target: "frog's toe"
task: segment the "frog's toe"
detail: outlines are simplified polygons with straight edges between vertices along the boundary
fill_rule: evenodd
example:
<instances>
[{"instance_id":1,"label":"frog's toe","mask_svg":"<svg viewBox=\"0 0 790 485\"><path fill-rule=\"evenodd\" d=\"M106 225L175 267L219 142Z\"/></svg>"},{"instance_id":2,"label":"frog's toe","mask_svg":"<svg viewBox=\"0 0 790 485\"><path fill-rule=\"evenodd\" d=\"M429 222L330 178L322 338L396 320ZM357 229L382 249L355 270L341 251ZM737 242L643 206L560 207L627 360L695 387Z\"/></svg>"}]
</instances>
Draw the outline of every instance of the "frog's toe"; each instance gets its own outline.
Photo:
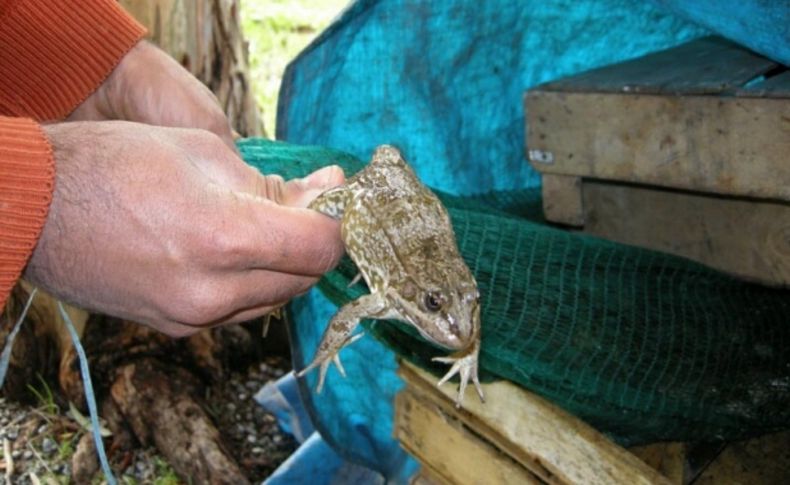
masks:
<instances>
[{"instance_id":1,"label":"frog's toe","mask_svg":"<svg viewBox=\"0 0 790 485\"><path fill-rule=\"evenodd\" d=\"M349 283L346 288L350 288L357 284L360 280L362 276L362 273L360 272L359 271Z\"/></svg>"},{"instance_id":2,"label":"frog's toe","mask_svg":"<svg viewBox=\"0 0 790 485\"><path fill-rule=\"evenodd\" d=\"M320 394L322 391L326 375L329 365L331 361L327 360L320 363L319 376L318 383L316 387L316 394Z\"/></svg>"},{"instance_id":3,"label":"frog's toe","mask_svg":"<svg viewBox=\"0 0 790 485\"><path fill-rule=\"evenodd\" d=\"M436 357L431 360L452 365L448 372L438 381L437 386L441 386L454 376L459 373L459 391L455 403L457 407L461 407L466 388L470 379L471 378L481 402L485 402L484 395L479 381L477 369L477 360L475 355L469 355L461 357Z\"/></svg>"},{"instance_id":4,"label":"frog's toe","mask_svg":"<svg viewBox=\"0 0 790 485\"><path fill-rule=\"evenodd\" d=\"M339 373L345 378L346 377L346 373L344 368L341 362L339 357L339 353L335 354L332 360L337 368Z\"/></svg>"}]
</instances>

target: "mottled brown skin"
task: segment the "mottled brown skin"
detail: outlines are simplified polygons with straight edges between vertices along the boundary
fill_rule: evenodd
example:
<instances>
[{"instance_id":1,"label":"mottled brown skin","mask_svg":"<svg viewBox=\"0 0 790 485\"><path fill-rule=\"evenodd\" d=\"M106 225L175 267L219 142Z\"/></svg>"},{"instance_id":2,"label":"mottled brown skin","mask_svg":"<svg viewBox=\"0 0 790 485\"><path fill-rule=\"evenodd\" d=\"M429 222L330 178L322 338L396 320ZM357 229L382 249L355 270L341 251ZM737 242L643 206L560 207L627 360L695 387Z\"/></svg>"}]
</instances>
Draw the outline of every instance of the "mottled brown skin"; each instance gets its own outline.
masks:
<instances>
[{"instance_id":1,"label":"mottled brown skin","mask_svg":"<svg viewBox=\"0 0 790 485\"><path fill-rule=\"evenodd\" d=\"M338 356L339 350L362 335L351 335L361 319L396 319L412 325L427 339L441 346L458 351L454 356L433 359L453 365L450 371L439 381L439 385L460 372L460 388L456 403L460 405L466 385L471 377L481 399L483 395L478 379L477 365L480 337L479 294L474 278L460 255L448 214L438 198L422 184L396 148L384 145L377 148L370 164L343 185L319 196L309 207L341 221L342 238L348 253L357 265L371 292L343 306L331 320L312 363L300 372L300 376L320 365L319 393L330 362L334 361L344 375Z\"/></svg>"}]
</instances>

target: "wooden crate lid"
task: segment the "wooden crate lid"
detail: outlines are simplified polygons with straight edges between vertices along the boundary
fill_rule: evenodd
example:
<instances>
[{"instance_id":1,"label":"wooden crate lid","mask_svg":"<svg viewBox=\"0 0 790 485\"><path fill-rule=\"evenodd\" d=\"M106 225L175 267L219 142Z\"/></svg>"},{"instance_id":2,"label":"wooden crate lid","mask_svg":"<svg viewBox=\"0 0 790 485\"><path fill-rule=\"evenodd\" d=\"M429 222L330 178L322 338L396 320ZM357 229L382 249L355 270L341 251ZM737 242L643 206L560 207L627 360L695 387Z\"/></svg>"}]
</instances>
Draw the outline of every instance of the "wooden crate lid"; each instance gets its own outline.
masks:
<instances>
[{"instance_id":1,"label":"wooden crate lid","mask_svg":"<svg viewBox=\"0 0 790 485\"><path fill-rule=\"evenodd\" d=\"M527 128L527 155L534 168L542 173L658 186L724 195L790 201L790 73L782 66L723 39L707 37L667 50L538 86L527 93L525 104Z\"/></svg>"},{"instance_id":2,"label":"wooden crate lid","mask_svg":"<svg viewBox=\"0 0 790 485\"><path fill-rule=\"evenodd\" d=\"M720 37L711 36L698 39L685 44L627 61L598 68L541 85L537 89L546 91L652 94L697 95L731 93L737 92L741 87L782 66Z\"/></svg>"}]
</instances>

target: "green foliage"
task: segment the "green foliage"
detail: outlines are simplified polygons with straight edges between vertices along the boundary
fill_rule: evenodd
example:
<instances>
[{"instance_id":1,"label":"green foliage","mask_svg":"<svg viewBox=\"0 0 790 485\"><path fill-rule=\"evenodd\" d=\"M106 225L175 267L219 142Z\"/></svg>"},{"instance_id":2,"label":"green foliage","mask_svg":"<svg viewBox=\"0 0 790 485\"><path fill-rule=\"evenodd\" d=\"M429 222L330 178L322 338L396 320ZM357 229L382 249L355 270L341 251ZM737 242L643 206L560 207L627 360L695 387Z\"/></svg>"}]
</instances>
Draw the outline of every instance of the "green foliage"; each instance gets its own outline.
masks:
<instances>
[{"instance_id":1,"label":"green foliage","mask_svg":"<svg viewBox=\"0 0 790 485\"><path fill-rule=\"evenodd\" d=\"M325 27L347 2L343 0L278 0L256 1L249 0L243 2L241 11L243 32L249 44L251 74L256 100L262 112L265 128L270 136L274 137L277 98L282 75L288 63L294 57Z\"/></svg>"},{"instance_id":2,"label":"green foliage","mask_svg":"<svg viewBox=\"0 0 790 485\"><path fill-rule=\"evenodd\" d=\"M153 482L154 485L178 485L182 483L173 469L166 461L157 456L154 460L156 471L156 477Z\"/></svg>"},{"instance_id":3,"label":"green foliage","mask_svg":"<svg viewBox=\"0 0 790 485\"><path fill-rule=\"evenodd\" d=\"M34 395L38 403L38 407L44 412L48 414L59 414L59 408L55 402L54 396L52 391L45 379L39 374L36 375L39 382L40 388L39 388L29 383L27 387Z\"/></svg>"}]
</instances>

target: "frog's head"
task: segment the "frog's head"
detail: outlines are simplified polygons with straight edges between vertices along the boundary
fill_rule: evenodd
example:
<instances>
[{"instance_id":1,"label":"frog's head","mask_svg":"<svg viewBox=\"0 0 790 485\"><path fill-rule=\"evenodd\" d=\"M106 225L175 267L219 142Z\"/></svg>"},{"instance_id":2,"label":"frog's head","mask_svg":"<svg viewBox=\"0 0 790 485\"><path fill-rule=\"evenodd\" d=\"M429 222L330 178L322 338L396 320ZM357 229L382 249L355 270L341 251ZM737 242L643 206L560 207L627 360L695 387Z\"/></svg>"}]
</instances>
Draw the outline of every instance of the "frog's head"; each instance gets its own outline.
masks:
<instances>
[{"instance_id":1,"label":"frog's head","mask_svg":"<svg viewBox=\"0 0 790 485\"><path fill-rule=\"evenodd\" d=\"M399 312L404 319L418 330L423 337L439 345L453 350L466 348L479 337L480 320L479 291L473 283L455 287L439 285L425 288L409 280L397 297Z\"/></svg>"}]
</instances>

